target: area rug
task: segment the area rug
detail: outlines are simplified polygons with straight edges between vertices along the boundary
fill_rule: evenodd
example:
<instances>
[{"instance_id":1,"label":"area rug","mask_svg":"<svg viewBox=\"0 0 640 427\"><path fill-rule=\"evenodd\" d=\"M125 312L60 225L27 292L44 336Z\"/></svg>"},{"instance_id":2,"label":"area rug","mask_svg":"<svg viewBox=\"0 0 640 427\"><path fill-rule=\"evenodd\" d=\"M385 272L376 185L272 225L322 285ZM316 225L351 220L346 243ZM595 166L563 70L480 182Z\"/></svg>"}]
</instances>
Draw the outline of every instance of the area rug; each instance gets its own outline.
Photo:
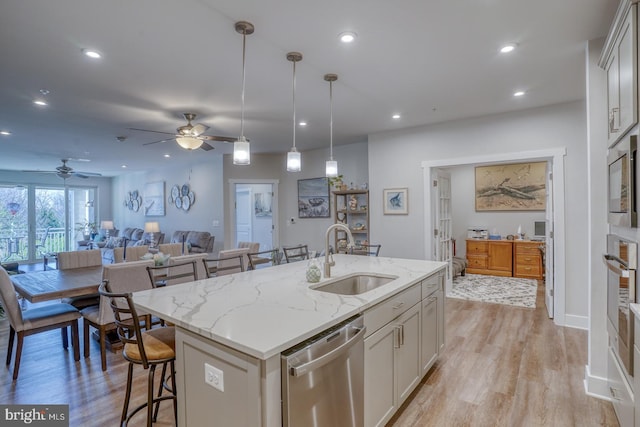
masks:
<instances>
[{"instance_id":1,"label":"area rug","mask_svg":"<svg viewBox=\"0 0 640 427\"><path fill-rule=\"evenodd\" d=\"M453 298L509 305L530 308L536 308L537 281L533 279L528 279L471 274L467 274L464 276L458 276L454 278L451 291L447 296Z\"/></svg>"}]
</instances>

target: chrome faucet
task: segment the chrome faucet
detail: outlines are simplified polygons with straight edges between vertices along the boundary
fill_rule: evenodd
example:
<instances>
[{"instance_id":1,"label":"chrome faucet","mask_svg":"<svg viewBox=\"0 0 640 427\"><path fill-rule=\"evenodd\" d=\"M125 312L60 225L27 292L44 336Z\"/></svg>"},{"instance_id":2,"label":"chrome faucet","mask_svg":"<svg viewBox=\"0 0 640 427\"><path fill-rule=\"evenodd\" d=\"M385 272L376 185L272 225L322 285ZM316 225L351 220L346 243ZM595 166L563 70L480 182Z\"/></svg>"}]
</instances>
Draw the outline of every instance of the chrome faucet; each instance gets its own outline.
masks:
<instances>
[{"instance_id":1,"label":"chrome faucet","mask_svg":"<svg viewBox=\"0 0 640 427\"><path fill-rule=\"evenodd\" d=\"M335 265L332 254L330 254L329 245L329 240L330 234L332 230L338 228L342 228L347 233L348 241L347 248L354 247L355 245L354 239L352 234L350 230L347 225L340 223L335 223L328 227L326 231L325 240L325 248L324 277L329 279L331 272L331 266Z\"/></svg>"}]
</instances>

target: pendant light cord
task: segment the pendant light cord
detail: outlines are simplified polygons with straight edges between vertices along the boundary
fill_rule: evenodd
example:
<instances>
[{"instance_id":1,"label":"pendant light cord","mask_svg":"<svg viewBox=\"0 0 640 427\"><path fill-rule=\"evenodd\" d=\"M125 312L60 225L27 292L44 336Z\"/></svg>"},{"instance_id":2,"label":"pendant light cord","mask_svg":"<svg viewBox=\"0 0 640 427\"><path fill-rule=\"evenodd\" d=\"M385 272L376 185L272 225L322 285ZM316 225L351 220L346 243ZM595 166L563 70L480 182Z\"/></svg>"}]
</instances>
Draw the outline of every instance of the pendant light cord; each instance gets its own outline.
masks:
<instances>
[{"instance_id":1,"label":"pendant light cord","mask_svg":"<svg viewBox=\"0 0 640 427\"><path fill-rule=\"evenodd\" d=\"M295 152L296 144L296 99L295 95L296 89L296 62L298 62L294 60L293 63L293 76L292 89L293 97L292 95L293 107L293 148Z\"/></svg>"},{"instance_id":2,"label":"pendant light cord","mask_svg":"<svg viewBox=\"0 0 640 427\"><path fill-rule=\"evenodd\" d=\"M331 81L329 82L330 86L330 160L333 160L333 122L332 91L332 86L333 82Z\"/></svg>"},{"instance_id":3,"label":"pendant light cord","mask_svg":"<svg viewBox=\"0 0 640 427\"><path fill-rule=\"evenodd\" d=\"M241 106L241 139L244 140L244 121L245 89L245 78L246 74L245 69L245 64L246 42L246 31L243 31L243 39L242 70L242 83Z\"/></svg>"}]
</instances>

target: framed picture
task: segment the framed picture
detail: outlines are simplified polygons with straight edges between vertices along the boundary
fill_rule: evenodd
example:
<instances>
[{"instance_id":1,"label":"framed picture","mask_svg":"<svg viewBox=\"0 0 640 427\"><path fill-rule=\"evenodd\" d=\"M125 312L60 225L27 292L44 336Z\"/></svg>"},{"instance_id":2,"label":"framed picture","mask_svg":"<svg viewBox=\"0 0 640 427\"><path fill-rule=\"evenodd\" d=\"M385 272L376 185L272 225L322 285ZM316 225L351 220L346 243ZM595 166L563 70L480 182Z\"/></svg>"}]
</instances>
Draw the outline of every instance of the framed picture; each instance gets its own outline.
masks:
<instances>
[{"instance_id":1,"label":"framed picture","mask_svg":"<svg viewBox=\"0 0 640 427\"><path fill-rule=\"evenodd\" d=\"M256 217L272 217L272 193L268 192L263 193L254 193L254 213Z\"/></svg>"},{"instance_id":2,"label":"framed picture","mask_svg":"<svg viewBox=\"0 0 640 427\"><path fill-rule=\"evenodd\" d=\"M143 203L145 216L165 216L165 204L164 181L159 181L157 182L148 183L144 185Z\"/></svg>"},{"instance_id":3,"label":"framed picture","mask_svg":"<svg viewBox=\"0 0 640 427\"><path fill-rule=\"evenodd\" d=\"M327 218L331 216L330 209L329 186L328 178L324 177L320 178L304 179L298 181L298 214L299 218Z\"/></svg>"},{"instance_id":4,"label":"framed picture","mask_svg":"<svg viewBox=\"0 0 640 427\"><path fill-rule=\"evenodd\" d=\"M389 189L384 189L383 192L383 213L386 215L393 214L397 214L404 215L408 214L408 188L393 188Z\"/></svg>"},{"instance_id":5,"label":"framed picture","mask_svg":"<svg viewBox=\"0 0 640 427\"><path fill-rule=\"evenodd\" d=\"M546 207L546 180L547 162L534 162L532 163L504 164L488 166L480 166L475 168L475 211L513 211L517 210L530 211L544 211Z\"/></svg>"}]
</instances>

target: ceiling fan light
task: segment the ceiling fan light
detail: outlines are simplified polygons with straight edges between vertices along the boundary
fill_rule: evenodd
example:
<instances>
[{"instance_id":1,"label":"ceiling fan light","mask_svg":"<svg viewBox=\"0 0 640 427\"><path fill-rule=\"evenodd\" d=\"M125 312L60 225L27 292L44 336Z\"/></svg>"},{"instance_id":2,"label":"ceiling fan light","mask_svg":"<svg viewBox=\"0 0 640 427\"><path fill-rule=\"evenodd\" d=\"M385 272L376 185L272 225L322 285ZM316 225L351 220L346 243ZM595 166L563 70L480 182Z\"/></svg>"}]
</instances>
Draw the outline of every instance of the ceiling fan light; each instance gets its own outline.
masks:
<instances>
[{"instance_id":1,"label":"ceiling fan light","mask_svg":"<svg viewBox=\"0 0 640 427\"><path fill-rule=\"evenodd\" d=\"M338 166L337 161L333 160L329 160L327 161L326 162L326 177L330 178L334 178L338 176Z\"/></svg>"},{"instance_id":2,"label":"ceiling fan light","mask_svg":"<svg viewBox=\"0 0 640 427\"><path fill-rule=\"evenodd\" d=\"M241 136L238 140L234 142L233 163L235 165L250 165L250 144L245 137Z\"/></svg>"},{"instance_id":3,"label":"ceiling fan light","mask_svg":"<svg viewBox=\"0 0 640 427\"><path fill-rule=\"evenodd\" d=\"M193 150L198 148L202 145L203 141L197 138L191 137L178 137L177 136L176 141L182 148L189 150Z\"/></svg>"},{"instance_id":4,"label":"ceiling fan light","mask_svg":"<svg viewBox=\"0 0 640 427\"><path fill-rule=\"evenodd\" d=\"M297 151L295 147L291 147L293 148L287 154L287 172L301 172L301 153Z\"/></svg>"}]
</instances>

